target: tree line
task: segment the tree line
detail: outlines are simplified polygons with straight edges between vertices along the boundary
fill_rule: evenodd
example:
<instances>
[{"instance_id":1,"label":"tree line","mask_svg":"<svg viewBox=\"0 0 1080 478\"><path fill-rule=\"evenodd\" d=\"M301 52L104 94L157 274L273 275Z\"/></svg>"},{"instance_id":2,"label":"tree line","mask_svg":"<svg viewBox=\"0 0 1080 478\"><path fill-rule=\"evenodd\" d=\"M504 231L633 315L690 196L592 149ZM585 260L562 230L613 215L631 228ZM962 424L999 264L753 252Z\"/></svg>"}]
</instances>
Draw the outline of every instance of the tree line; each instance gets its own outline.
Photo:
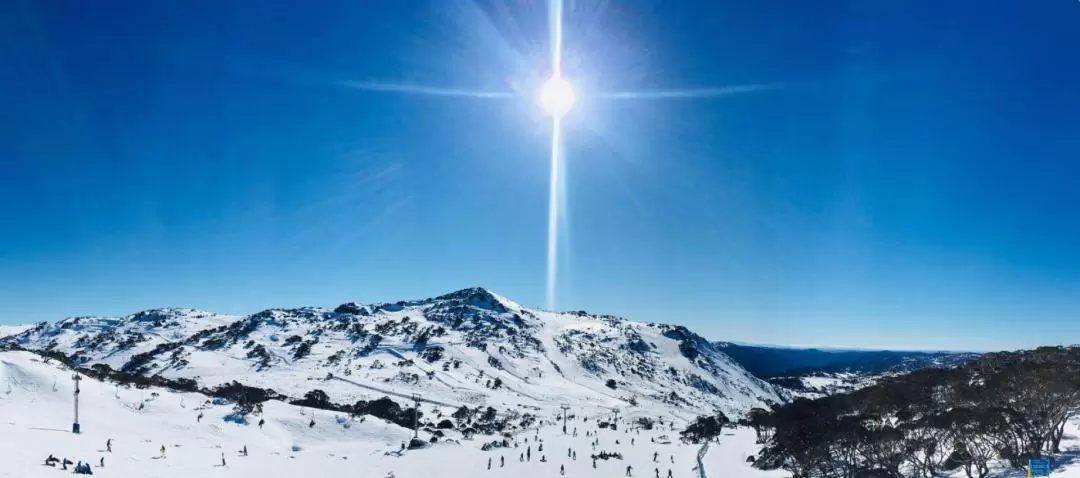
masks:
<instances>
[{"instance_id":1,"label":"tree line","mask_svg":"<svg viewBox=\"0 0 1080 478\"><path fill-rule=\"evenodd\" d=\"M1080 410L1080 347L1042 347L1035 350L991 353L954 368L929 368L885 379L874 385L857 391L812 400L804 399L766 409L753 409L744 422L755 429L762 450L754 465L762 469L784 469L797 478L824 476L853 477L928 478L940 472L962 469L969 478L986 478L994 461L1001 460L1018 469L1031 458L1059 453L1066 422Z\"/></svg>"}]
</instances>

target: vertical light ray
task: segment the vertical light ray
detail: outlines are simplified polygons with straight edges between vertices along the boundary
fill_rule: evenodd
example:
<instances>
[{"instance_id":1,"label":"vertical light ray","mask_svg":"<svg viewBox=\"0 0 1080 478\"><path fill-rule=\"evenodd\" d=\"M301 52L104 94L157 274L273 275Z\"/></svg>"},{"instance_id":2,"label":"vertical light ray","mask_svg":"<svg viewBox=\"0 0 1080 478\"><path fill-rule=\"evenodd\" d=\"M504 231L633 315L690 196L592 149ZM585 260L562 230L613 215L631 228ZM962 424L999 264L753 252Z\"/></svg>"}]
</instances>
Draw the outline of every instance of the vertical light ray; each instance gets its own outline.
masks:
<instances>
[{"instance_id":1,"label":"vertical light ray","mask_svg":"<svg viewBox=\"0 0 1080 478\"><path fill-rule=\"evenodd\" d=\"M557 245L558 239L560 174L561 150L561 122L558 114L552 114L552 139L550 163L548 227L547 243L546 300L546 309L555 310L556 281L557 277ZM562 23L562 0L550 0L551 7L550 16L552 77L557 78L561 77Z\"/></svg>"},{"instance_id":2,"label":"vertical light ray","mask_svg":"<svg viewBox=\"0 0 1080 478\"><path fill-rule=\"evenodd\" d=\"M562 40L562 0L551 0L551 31L552 72L552 76L556 78L561 77L561 62Z\"/></svg>"},{"instance_id":3,"label":"vertical light ray","mask_svg":"<svg viewBox=\"0 0 1080 478\"><path fill-rule=\"evenodd\" d=\"M555 295L557 272L557 254L559 211L559 195L561 170L561 129L560 120L556 115L553 120L550 166L549 191L548 229L547 240L547 261L546 308L554 311L555 303Z\"/></svg>"}]
</instances>

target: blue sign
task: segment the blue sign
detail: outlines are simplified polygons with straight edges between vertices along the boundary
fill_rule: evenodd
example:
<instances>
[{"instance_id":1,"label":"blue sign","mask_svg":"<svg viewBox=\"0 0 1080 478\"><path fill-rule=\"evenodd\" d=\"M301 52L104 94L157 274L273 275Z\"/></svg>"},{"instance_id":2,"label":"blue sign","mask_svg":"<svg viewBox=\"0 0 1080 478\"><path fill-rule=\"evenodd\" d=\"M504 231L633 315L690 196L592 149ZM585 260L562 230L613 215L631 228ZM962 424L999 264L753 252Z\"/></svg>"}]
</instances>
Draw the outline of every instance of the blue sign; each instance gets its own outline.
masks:
<instances>
[{"instance_id":1,"label":"blue sign","mask_svg":"<svg viewBox=\"0 0 1080 478\"><path fill-rule=\"evenodd\" d=\"M1045 477L1049 476L1051 464L1049 458L1034 458L1029 460L1029 472L1031 477Z\"/></svg>"}]
</instances>

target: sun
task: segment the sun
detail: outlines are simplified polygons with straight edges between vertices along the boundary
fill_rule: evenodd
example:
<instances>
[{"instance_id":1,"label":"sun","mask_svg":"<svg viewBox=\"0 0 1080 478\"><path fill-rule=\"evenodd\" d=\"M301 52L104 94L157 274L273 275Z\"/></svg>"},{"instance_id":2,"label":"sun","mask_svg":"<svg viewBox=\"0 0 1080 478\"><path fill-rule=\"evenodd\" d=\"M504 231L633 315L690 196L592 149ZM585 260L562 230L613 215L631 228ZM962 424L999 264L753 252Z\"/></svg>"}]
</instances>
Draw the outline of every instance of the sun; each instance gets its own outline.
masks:
<instances>
[{"instance_id":1,"label":"sun","mask_svg":"<svg viewBox=\"0 0 1080 478\"><path fill-rule=\"evenodd\" d=\"M569 82L562 78L556 76L547 80L542 87L540 93L539 102L544 111L556 118L560 118L570 111L576 98L572 87Z\"/></svg>"}]
</instances>

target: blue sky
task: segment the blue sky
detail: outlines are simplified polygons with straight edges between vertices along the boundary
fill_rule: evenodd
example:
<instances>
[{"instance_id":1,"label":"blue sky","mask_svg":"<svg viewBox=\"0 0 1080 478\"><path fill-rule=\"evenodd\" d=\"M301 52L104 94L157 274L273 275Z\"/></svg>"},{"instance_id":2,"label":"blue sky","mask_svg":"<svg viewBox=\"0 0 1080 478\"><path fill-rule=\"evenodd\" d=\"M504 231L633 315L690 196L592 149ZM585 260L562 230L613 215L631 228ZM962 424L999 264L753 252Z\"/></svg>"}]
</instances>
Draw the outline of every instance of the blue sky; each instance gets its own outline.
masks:
<instances>
[{"instance_id":1,"label":"blue sky","mask_svg":"<svg viewBox=\"0 0 1080 478\"><path fill-rule=\"evenodd\" d=\"M717 340L868 347L991 349L1080 342L1080 62L1080 3L1073 1L1008 2L940 1L872 2L854 1L569 2L565 13L566 73L578 87L579 103L566 119L566 195L557 306L686 325ZM0 179L0 323L15 323L94 314L124 314L156 306L188 306L246 314L270 307L418 298L480 284L530 306L544 303L549 126L533 103L533 90L549 69L545 2L371 1L299 2L9 2L0 16ZM748 85L747 92L706 98L602 99L604 92L644 92ZM431 96L356 88L371 83L517 93L508 99Z\"/></svg>"}]
</instances>

